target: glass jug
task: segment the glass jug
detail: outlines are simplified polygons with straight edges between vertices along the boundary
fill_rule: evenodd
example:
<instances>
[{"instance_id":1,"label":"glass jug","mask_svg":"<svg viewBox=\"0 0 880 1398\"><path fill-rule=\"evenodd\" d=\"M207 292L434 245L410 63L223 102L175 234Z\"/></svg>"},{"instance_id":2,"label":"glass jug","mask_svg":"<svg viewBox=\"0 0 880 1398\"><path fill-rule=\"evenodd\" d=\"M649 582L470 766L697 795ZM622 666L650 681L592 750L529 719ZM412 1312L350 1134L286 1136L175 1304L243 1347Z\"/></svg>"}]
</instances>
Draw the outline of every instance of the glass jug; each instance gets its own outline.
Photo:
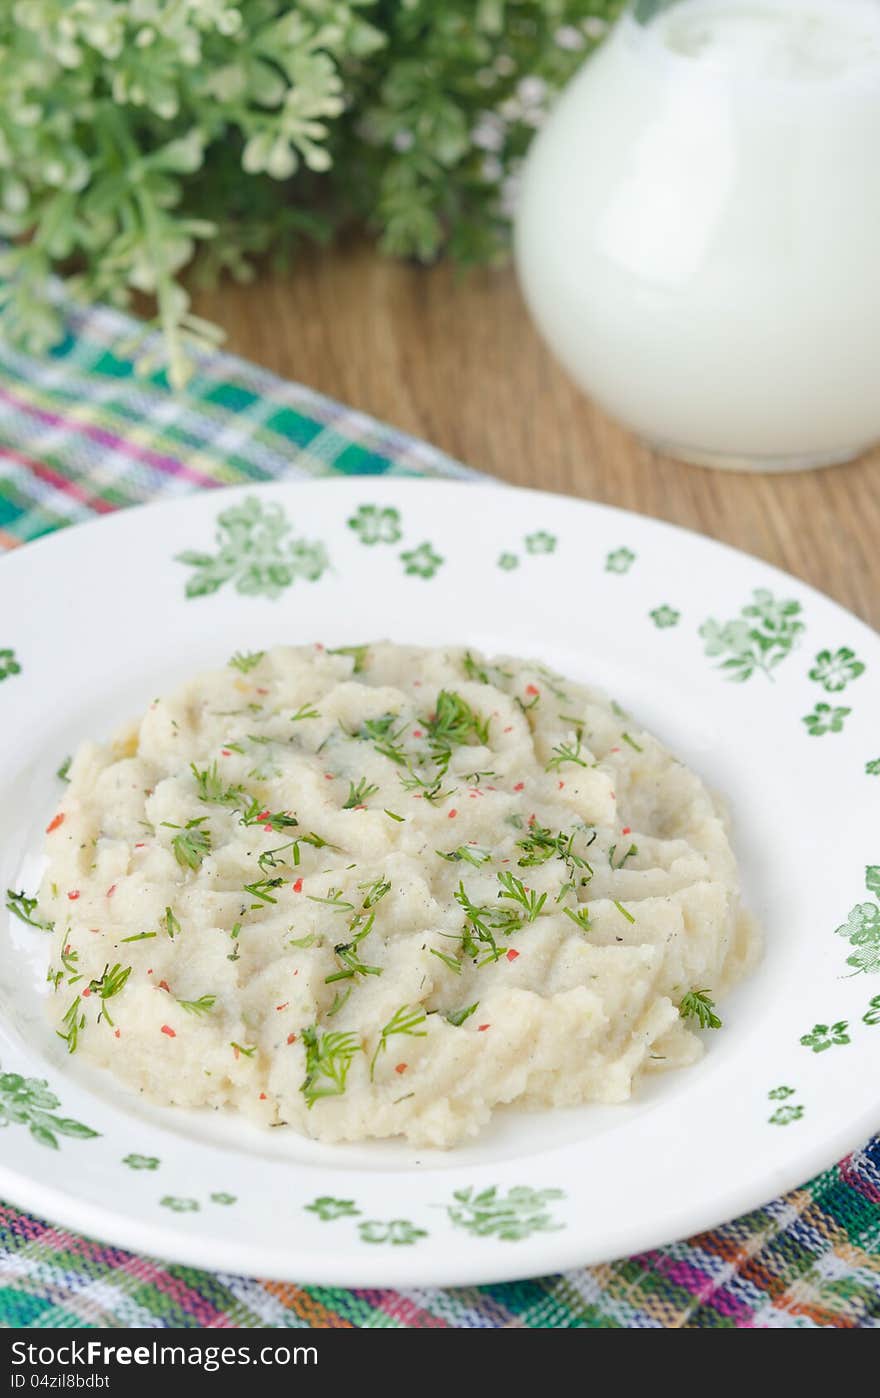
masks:
<instances>
[{"instance_id":1,"label":"glass jug","mask_svg":"<svg viewBox=\"0 0 880 1398\"><path fill-rule=\"evenodd\" d=\"M525 161L516 228L516 261L526 301L550 346L583 389L655 447L686 460L741 469L797 469L850 459L880 437L880 0L637 0L563 93Z\"/></svg>"}]
</instances>

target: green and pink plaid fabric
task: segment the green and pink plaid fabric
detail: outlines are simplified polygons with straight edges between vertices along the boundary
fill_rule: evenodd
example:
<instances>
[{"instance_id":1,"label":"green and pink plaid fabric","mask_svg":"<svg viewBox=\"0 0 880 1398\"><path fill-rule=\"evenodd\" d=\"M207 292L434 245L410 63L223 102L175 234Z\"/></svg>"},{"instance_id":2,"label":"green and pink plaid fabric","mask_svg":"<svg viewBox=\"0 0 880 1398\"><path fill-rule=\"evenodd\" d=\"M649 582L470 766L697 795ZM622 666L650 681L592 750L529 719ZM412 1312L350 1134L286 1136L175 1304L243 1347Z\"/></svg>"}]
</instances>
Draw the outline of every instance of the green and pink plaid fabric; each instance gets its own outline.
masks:
<instances>
[{"instance_id":1,"label":"green and pink plaid fabric","mask_svg":"<svg viewBox=\"0 0 880 1398\"><path fill-rule=\"evenodd\" d=\"M0 1204L0 1324L6 1327L226 1327L829 1328L880 1327L880 1142L879 1138L806 1186L714 1231L637 1257L538 1280L478 1288L350 1291L208 1273L126 1253ZM296 385L223 354L205 358L184 395L172 396L161 374L138 380L131 364L132 323L115 312L100 310L70 315L68 338L53 354L37 360L0 348L0 548L13 548L49 531L146 500L236 483L342 474L424 474L468 478L473 474L432 448Z\"/></svg>"}]
</instances>

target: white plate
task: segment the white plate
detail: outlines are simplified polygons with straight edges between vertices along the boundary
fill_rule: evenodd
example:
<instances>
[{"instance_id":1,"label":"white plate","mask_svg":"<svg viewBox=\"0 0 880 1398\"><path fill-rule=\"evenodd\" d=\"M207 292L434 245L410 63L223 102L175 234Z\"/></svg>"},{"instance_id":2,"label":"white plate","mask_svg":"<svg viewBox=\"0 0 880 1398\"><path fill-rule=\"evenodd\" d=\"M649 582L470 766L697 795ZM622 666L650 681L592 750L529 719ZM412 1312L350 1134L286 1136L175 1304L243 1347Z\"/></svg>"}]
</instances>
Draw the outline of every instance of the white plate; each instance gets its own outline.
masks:
<instances>
[{"instance_id":1,"label":"white plate","mask_svg":"<svg viewBox=\"0 0 880 1398\"><path fill-rule=\"evenodd\" d=\"M766 930L766 955L757 973L723 1004L724 1024L694 1068L653 1078L628 1105L530 1114L509 1110L475 1144L446 1153L416 1152L396 1143L331 1148L283 1131L262 1133L232 1118L153 1108L67 1055L44 1021L45 937L11 917L0 930L0 1118L4 1119L0 1195L73 1228L146 1253L228 1271L343 1285L461 1284L534 1275L629 1253L717 1224L798 1184L863 1142L876 1126L880 1032L880 638L832 602L756 560L657 522L583 502L492 486L359 479L230 490L124 512L27 546L0 565L0 874L3 886L33 890L40 874L43 831L62 790L55 769L83 735L101 735L189 673L225 661L233 651L320 640L337 645L379 637L421 643L465 642L486 651L538 656L560 671L607 688L730 800L748 900ZM199 564L175 560L184 552L205 555Z\"/></svg>"}]
</instances>

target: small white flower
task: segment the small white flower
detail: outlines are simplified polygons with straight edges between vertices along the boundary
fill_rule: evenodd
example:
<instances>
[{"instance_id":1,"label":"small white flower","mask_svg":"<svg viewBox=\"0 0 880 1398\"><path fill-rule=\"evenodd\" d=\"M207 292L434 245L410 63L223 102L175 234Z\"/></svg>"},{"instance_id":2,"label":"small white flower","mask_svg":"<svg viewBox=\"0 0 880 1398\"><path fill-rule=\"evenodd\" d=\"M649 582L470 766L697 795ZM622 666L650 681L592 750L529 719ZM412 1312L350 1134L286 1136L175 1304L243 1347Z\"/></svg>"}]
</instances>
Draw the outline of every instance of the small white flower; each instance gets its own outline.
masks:
<instances>
[{"instance_id":1,"label":"small white flower","mask_svg":"<svg viewBox=\"0 0 880 1398\"><path fill-rule=\"evenodd\" d=\"M522 104L515 98L509 98L500 104L498 111L501 116L505 121L514 122L521 120L523 112Z\"/></svg>"},{"instance_id":2,"label":"small white flower","mask_svg":"<svg viewBox=\"0 0 880 1398\"><path fill-rule=\"evenodd\" d=\"M510 76L515 71L516 67L515 62L511 56L507 54L499 54L495 60L493 65L496 73L501 76Z\"/></svg>"},{"instance_id":3,"label":"small white flower","mask_svg":"<svg viewBox=\"0 0 880 1398\"><path fill-rule=\"evenodd\" d=\"M402 130L396 132L392 140L393 149L399 153L405 153L413 148L415 141L413 133L409 130Z\"/></svg>"},{"instance_id":4,"label":"small white flower","mask_svg":"<svg viewBox=\"0 0 880 1398\"><path fill-rule=\"evenodd\" d=\"M555 44L564 50L576 51L582 48L584 44L584 37L578 29L570 25L559 27L554 36Z\"/></svg>"},{"instance_id":5,"label":"small white flower","mask_svg":"<svg viewBox=\"0 0 880 1398\"><path fill-rule=\"evenodd\" d=\"M486 111L480 113L478 119L471 132L471 141L477 148L490 152L497 152L502 149L505 143L506 129L503 119L496 112Z\"/></svg>"},{"instance_id":6,"label":"small white flower","mask_svg":"<svg viewBox=\"0 0 880 1398\"><path fill-rule=\"evenodd\" d=\"M545 100L547 93L547 86L542 78L532 75L521 79L516 87L517 94L524 106L531 107L541 104Z\"/></svg>"},{"instance_id":7,"label":"small white flower","mask_svg":"<svg viewBox=\"0 0 880 1398\"><path fill-rule=\"evenodd\" d=\"M481 172L483 179L490 183L496 183L501 179L503 172L503 166L500 160L494 155L489 155L483 161L481 165Z\"/></svg>"},{"instance_id":8,"label":"small white flower","mask_svg":"<svg viewBox=\"0 0 880 1398\"><path fill-rule=\"evenodd\" d=\"M601 39L607 31L608 27L608 22L598 17L592 17L584 20L581 26L585 35L590 39L595 40Z\"/></svg>"}]
</instances>

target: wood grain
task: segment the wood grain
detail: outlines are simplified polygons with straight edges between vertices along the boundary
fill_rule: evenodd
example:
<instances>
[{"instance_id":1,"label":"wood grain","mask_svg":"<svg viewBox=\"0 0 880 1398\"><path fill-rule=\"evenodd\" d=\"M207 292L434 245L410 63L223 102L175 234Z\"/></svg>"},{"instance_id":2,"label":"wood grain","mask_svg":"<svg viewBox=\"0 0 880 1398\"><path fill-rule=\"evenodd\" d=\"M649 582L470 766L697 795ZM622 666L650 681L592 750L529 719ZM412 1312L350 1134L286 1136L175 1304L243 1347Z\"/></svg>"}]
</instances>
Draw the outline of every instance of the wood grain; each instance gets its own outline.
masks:
<instances>
[{"instance_id":1,"label":"wood grain","mask_svg":"<svg viewBox=\"0 0 880 1398\"><path fill-rule=\"evenodd\" d=\"M705 470L676 462L650 451L583 397L554 361L530 323L511 270L459 273L445 264L430 269L388 262L358 243L302 258L288 278L265 278L248 287L228 286L197 296L196 310L226 327L230 349L435 444L469 464L508 481L606 502L687 526L751 552L803 578L880 629L880 449L850 465L788 475L755 475Z\"/></svg>"}]
</instances>

